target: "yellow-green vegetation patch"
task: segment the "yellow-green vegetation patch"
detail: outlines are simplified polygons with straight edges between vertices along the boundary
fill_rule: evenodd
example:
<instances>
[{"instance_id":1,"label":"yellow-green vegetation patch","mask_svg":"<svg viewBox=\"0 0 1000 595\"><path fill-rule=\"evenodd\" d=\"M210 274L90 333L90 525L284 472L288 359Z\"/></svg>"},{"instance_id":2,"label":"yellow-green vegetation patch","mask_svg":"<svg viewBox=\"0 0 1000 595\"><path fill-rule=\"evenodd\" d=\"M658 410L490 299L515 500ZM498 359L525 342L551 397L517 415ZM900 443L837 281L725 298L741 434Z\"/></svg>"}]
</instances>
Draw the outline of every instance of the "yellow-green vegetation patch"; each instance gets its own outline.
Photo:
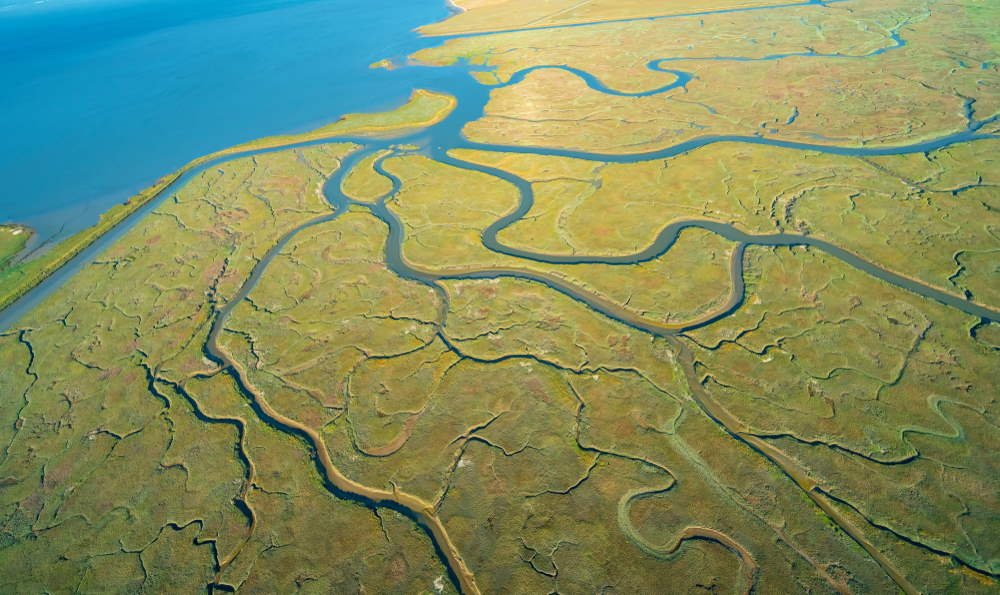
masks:
<instances>
[{"instance_id":1,"label":"yellow-green vegetation patch","mask_svg":"<svg viewBox=\"0 0 1000 595\"><path fill-rule=\"evenodd\" d=\"M316 129L306 134L310 137L323 138L330 136L346 134L371 134L392 133L408 129L428 127L441 121L450 114L457 104L457 100L451 95L420 89L416 89L404 105L391 111L386 112L347 114L334 123Z\"/></svg>"},{"instance_id":2,"label":"yellow-green vegetation patch","mask_svg":"<svg viewBox=\"0 0 1000 595\"><path fill-rule=\"evenodd\" d=\"M376 161L388 153L388 151L380 151L373 153L357 163L344 178L341 185L341 191L349 197L355 200L365 202L373 202L391 192L393 187L391 180L375 171L373 167Z\"/></svg>"},{"instance_id":3,"label":"yellow-green vegetation patch","mask_svg":"<svg viewBox=\"0 0 1000 595\"><path fill-rule=\"evenodd\" d=\"M886 553L912 584L925 585L928 592L989 593L995 592L998 585L995 579L986 576L958 563L947 555L930 553L920 545L904 541L885 531L870 531L870 537L879 550ZM835 501L836 510L861 527L870 521L849 504Z\"/></svg>"},{"instance_id":4,"label":"yellow-green vegetation patch","mask_svg":"<svg viewBox=\"0 0 1000 595\"><path fill-rule=\"evenodd\" d=\"M5 588L71 589L81 584L94 585L94 574L101 572L100 590L176 589L201 590L211 583L277 592L297 583L324 585L337 591L363 588L354 569L372 565L380 575L379 584L406 591L431 590L444 573L425 534L394 512L384 510L380 519L362 507L329 497L300 441L277 432L254 415L232 381L220 374L209 380L188 380L214 369L200 354L215 300L221 300L246 278L252 265L280 237L303 222L329 212L317 188L352 146L333 145L243 159L203 174L115 245L102 261L87 268L30 318L25 329L0 336L0 361L14 374L0 374L5 396L0 413L4 419L0 529Z\"/></svg>"},{"instance_id":5,"label":"yellow-green vegetation patch","mask_svg":"<svg viewBox=\"0 0 1000 595\"><path fill-rule=\"evenodd\" d=\"M899 84L899 88L887 87L886 82L868 78L871 66L864 61L843 58L818 75L810 61L802 59L779 62L705 62L689 68L697 74L697 82L688 83L687 91L680 89L652 96L629 97L611 96L591 88L575 74L559 70L542 70L531 73L519 84L494 90L483 118L467 125L463 132L474 141L505 145L544 146L601 153L643 153L657 150L708 135L758 135L813 144L859 145L899 145L938 137L964 128L961 97L929 89L917 83ZM713 91L729 84L758 88L779 77L800 82L768 101L743 102L741 97ZM841 118L847 96L807 92L814 87L834 85L834 80L852 80L851 96L870 98L864 103L851 104L851 125ZM895 51L872 59L885 62L912 60ZM889 115L878 108L884 103L900 104ZM897 64L886 63L882 68L896 72ZM951 65L942 57L939 68L946 69ZM960 84L974 85L972 80ZM796 112L800 115L789 123Z\"/></svg>"},{"instance_id":6,"label":"yellow-green vegetation patch","mask_svg":"<svg viewBox=\"0 0 1000 595\"><path fill-rule=\"evenodd\" d=\"M421 267L439 269L486 265L499 262L505 258L482 247L480 237L482 229L514 208L519 200L516 186L483 173L453 167L420 155L409 155L389 158L384 163L385 169L403 181L402 190L386 204L402 219L406 236L403 246L403 257Z\"/></svg>"},{"instance_id":7,"label":"yellow-green vegetation patch","mask_svg":"<svg viewBox=\"0 0 1000 595\"><path fill-rule=\"evenodd\" d=\"M984 345L989 346L1000 351L1000 323L984 323L972 331L973 336Z\"/></svg>"},{"instance_id":8,"label":"yellow-green vegetation patch","mask_svg":"<svg viewBox=\"0 0 1000 595\"><path fill-rule=\"evenodd\" d=\"M867 160L882 168L884 173L902 180L915 187L926 191L947 193L960 192L971 187L993 187L1000 186L997 151L1000 147L1000 139L984 139L971 143L964 143L947 147L930 152L872 157Z\"/></svg>"},{"instance_id":9,"label":"yellow-green vegetation patch","mask_svg":"<svg viewBox=\"0 0 1000 595\"><path fill-rule=\"evenodd\" d=\"M227 149L221 154L276 147L346 135L398 135L410 130L431 126L441 121L451 113L457 104L457 100L451 95L416 88L404 104L387 112L357 113L344 115L335 122L300 134L280 135L262 138Z\"/></svg>"},{"instance_id":10,"label":"yellow-green vegetation patch","mask_svg":"<svg viewBox=\"0 0 1000 595\"><path fill-rule=\"evenodd\" d=\"M31 229L25 226L17 225L0 225L0 272L8 267L11 260L21 253L33 233Z\"/></svg>"},{"instance_id":11,"label":"yellow-green vegetation patch","mask_svg":"<svg viewBox=\"0 0 1000 595\"><path fill-rule=\"evenodd\" d=\"M680 323L697 318L722 306L730 296L730 270L735 244L710 232L697 229L684 231L667 253L654 260L631 266L611 265L580 265L565 273L566 278L577 280L581 286L590 288L646 319L672 323Z\"/></svg>"},{"instance_id":12,"label":"yellow-green vegetation patch","mask_svg":"<svg viewBox=\"0 0 1000 595\"><path fill-rule=\"evenodd\" d=\"M986 0L967 0L962 2L967 12L969 19L969 23L977 29L985 33L984 37L991 44L995 51L1000 52L1000 35L992 25L1000 15L1000 8Z\"/></svg>"}]
</instances>

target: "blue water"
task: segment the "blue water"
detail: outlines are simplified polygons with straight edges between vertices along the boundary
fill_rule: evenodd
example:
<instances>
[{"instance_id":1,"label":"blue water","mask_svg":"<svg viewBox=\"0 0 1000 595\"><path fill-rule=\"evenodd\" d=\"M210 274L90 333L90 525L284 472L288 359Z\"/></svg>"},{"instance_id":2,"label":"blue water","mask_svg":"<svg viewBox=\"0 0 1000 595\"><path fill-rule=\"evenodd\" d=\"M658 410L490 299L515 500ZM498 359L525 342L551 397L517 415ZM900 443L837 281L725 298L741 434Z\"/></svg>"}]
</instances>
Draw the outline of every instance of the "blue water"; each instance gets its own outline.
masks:
<instances>
[{"instance_id":1,"label":"blue water","mask_svg":"<svg viewBox=\"0 0 1000 595\"><path fill-rule=\"evenodd\" d=\"M410 30L448 16L444 0L168 0L0 0L0 179L0 220L27 223L39 230L41 238L66 235L94 223L100 213L197 156L265 135L302 131L334 120L344 113L375 110L401 104L415 85L408 75L367 68L374 60L406 54L423 43ZM421 69L420 77L432 80L434 75Z\"/></svg>"}]
</instances>

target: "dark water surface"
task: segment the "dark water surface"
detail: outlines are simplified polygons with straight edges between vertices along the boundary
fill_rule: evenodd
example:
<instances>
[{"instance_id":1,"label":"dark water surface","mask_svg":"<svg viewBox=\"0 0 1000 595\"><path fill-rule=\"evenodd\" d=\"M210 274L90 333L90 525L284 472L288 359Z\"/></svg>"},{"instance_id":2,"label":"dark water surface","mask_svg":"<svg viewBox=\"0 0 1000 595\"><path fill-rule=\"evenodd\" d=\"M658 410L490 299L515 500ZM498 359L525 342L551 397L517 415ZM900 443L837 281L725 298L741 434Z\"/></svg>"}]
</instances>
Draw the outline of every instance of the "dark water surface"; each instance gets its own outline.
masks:
<instances>
[{"instance_id":1,"label":"dark water surface","mask_svg":"<svg viewBox=\"0 0 1000 595\"><path fill-rule=\"evenodd\" d=\"M399 56L431 41L420 41L411 29L449 15L442 0L45 0L0 0L0 222L15 221L34 226L42 238L66 235L96 222L99 214L197 156L262 136L302 131L334 120L344 113L375 110L401 104L415 85L405 72L368 69L368 64L386 57Z\"/></svg>"}]
</instances>

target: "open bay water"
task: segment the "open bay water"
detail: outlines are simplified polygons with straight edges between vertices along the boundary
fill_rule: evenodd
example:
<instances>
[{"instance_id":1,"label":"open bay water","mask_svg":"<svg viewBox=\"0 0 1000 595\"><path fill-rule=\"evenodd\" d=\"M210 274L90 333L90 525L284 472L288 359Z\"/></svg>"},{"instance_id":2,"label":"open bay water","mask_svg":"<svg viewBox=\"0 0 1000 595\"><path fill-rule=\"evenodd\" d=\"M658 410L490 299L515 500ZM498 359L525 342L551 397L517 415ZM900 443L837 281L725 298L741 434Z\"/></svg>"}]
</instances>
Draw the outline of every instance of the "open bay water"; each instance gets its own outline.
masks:
<instances>
[{"instance_id":1,"label":"open bay water","mask_svg":"<svg viewBox=\"0 0 1000 595\"><path fill-rule=\"evenodd\" d=\"M99 214L198 156L263 136L300 132L334 121L345 113L387 109L403 103L418 83L433 88L434 69L372 70L368 65L383 58L402 56L435 40L421 40L412 29L447 17L450 11L442 0L140 0L0 0L0 217L0 222L24 222L39 231L35 244L61 238L96 222Z\"/></svg>"}]
</instances>

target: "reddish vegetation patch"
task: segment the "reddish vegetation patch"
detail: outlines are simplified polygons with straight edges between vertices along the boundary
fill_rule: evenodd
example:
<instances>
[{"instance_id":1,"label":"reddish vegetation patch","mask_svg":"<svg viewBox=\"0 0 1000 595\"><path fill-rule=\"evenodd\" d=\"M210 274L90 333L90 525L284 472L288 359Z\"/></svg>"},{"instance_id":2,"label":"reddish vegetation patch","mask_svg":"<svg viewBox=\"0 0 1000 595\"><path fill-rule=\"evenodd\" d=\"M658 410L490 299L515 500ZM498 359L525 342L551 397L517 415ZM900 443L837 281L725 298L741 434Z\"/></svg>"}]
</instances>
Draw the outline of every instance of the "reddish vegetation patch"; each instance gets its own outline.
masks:
<instances>
[{"instance_id":1,"label":"reddish vegetation patch","mask_svg":"<svg viewBox=\"0 0 1000 595\"><path fill-rule=\"evenodd\" d=\"M619 356L627 355L630 351L630 337L627 335L620 335L616 336L608 336L608 346Z\"/></svg>"},{"instance_id":2,"label":"reddish vegetation patch","mask_svg":"<svg viewBox=\"0 0 1000 595\"><path fill-rule=\"evenodd\" d=\"M233 209L222 212L218 215L222 219L236 223L241 221L245 219L249 216L248 212L242 209Z\"/></svg>"},{"instance_id":3,"label":"reddish vegetation patch","mask_svg":"<svg viewBox=\"0 0 1000 595\"><path fill-rule=\"evenodd\" d=\"M323 415L315 408L308 408L305 413L298 416L305 425L315 428L320 428L324 423Z\"/></svg>"},{"instance_id":4,"label":"reddish vegetation patch","mask_svg":"<svg viewBox=\"0 0 1000 595\"><path fill-rule=\"evenodd\" d=\"M549 393L546 389L545 385L538 376L532 375L524 382L525 389L534 397L542 402L549 403L551 399Z\"/></svg>"},{"instance_id":5,"label":"reddish vegetation patch","mask_svg":"<svg viewBox=\"0 0 1000 595\"><path fill-rule=\"evenodd\" d=\"M495 474L493 474L492 478L486 485L486 492L492 496L498 496L505 493L504 485L500 478ZM491 527L494 521L492 516L487 518L487 522Z\"/></svg>"},{"instance_id":6,"label":"reddish vegetation patch","mask_svg":"<svg viewBox=\"0 0 1000 595\"><path fill-rule=\"evenodd\" d=\"M540 321L540 325L545 329L549 330L553 330L557 329L561 327L563 323L563 319L560 315L552 314L547 316L546 316Z\"/></svg>"},{"instance_id":7,"label":"reddish vegetation patch","mask_svg":"<svg viewBox=\"0 0 1000 595\"><path fill-rule=\"evenodd\" d=\"M47 467L45 472L43 488L47 490L52 490L65 482L71 475L73 464L73 459L66 459L54 466Z\"/></svg>"},{"instance_id":8,"label":"reddish vegetation patch","mask_svg":"<svg viewBox=\"0 0 1000 595\"><path fill-rule=\"evenodd\" d=\"M121 373L122 369L121 367L113 367L103 371L99 377L101 381L107 381L117 377ZM137 339L130 342L129 346L130 350L137 349L139 345L139 341Z\"/></svg>"},{"instance_id":9,"label":"reddish vegetation patch","mask_svg":"<svg viewBox=\"0 0 1000 595\"><path fill-rule=\"evenodd\" d=\"M278 175L276 174L269 178L269 183L266 187L282 191L290 191L294 193L298 193L301 192L304 185L304 180L301 176L285 175Z\"/></svg>"},{"instance_id":10,"label":"reddish vegetation patch","mask_svg":"<svg viewBox=\"0 0 1000 595\"><path fill-rule=\"evenodd\" d=\"M201 281L205 284L209 284L217 278L225 267L225 261L220 260L212 263L209 267L206 268L201 277Z\"/></svg>"},{"instance_id":11,"label":"reddish vegetation patch","mask_svg":"<svg viewBox=\"0 0 1000 595\"><path fill-rule=\"evenodd\" d=\"M407 575L408 565L402 554L397 554L390 563L385 574L386 582L390 584L399 584Z\"/></svg>"}]
</instances>

